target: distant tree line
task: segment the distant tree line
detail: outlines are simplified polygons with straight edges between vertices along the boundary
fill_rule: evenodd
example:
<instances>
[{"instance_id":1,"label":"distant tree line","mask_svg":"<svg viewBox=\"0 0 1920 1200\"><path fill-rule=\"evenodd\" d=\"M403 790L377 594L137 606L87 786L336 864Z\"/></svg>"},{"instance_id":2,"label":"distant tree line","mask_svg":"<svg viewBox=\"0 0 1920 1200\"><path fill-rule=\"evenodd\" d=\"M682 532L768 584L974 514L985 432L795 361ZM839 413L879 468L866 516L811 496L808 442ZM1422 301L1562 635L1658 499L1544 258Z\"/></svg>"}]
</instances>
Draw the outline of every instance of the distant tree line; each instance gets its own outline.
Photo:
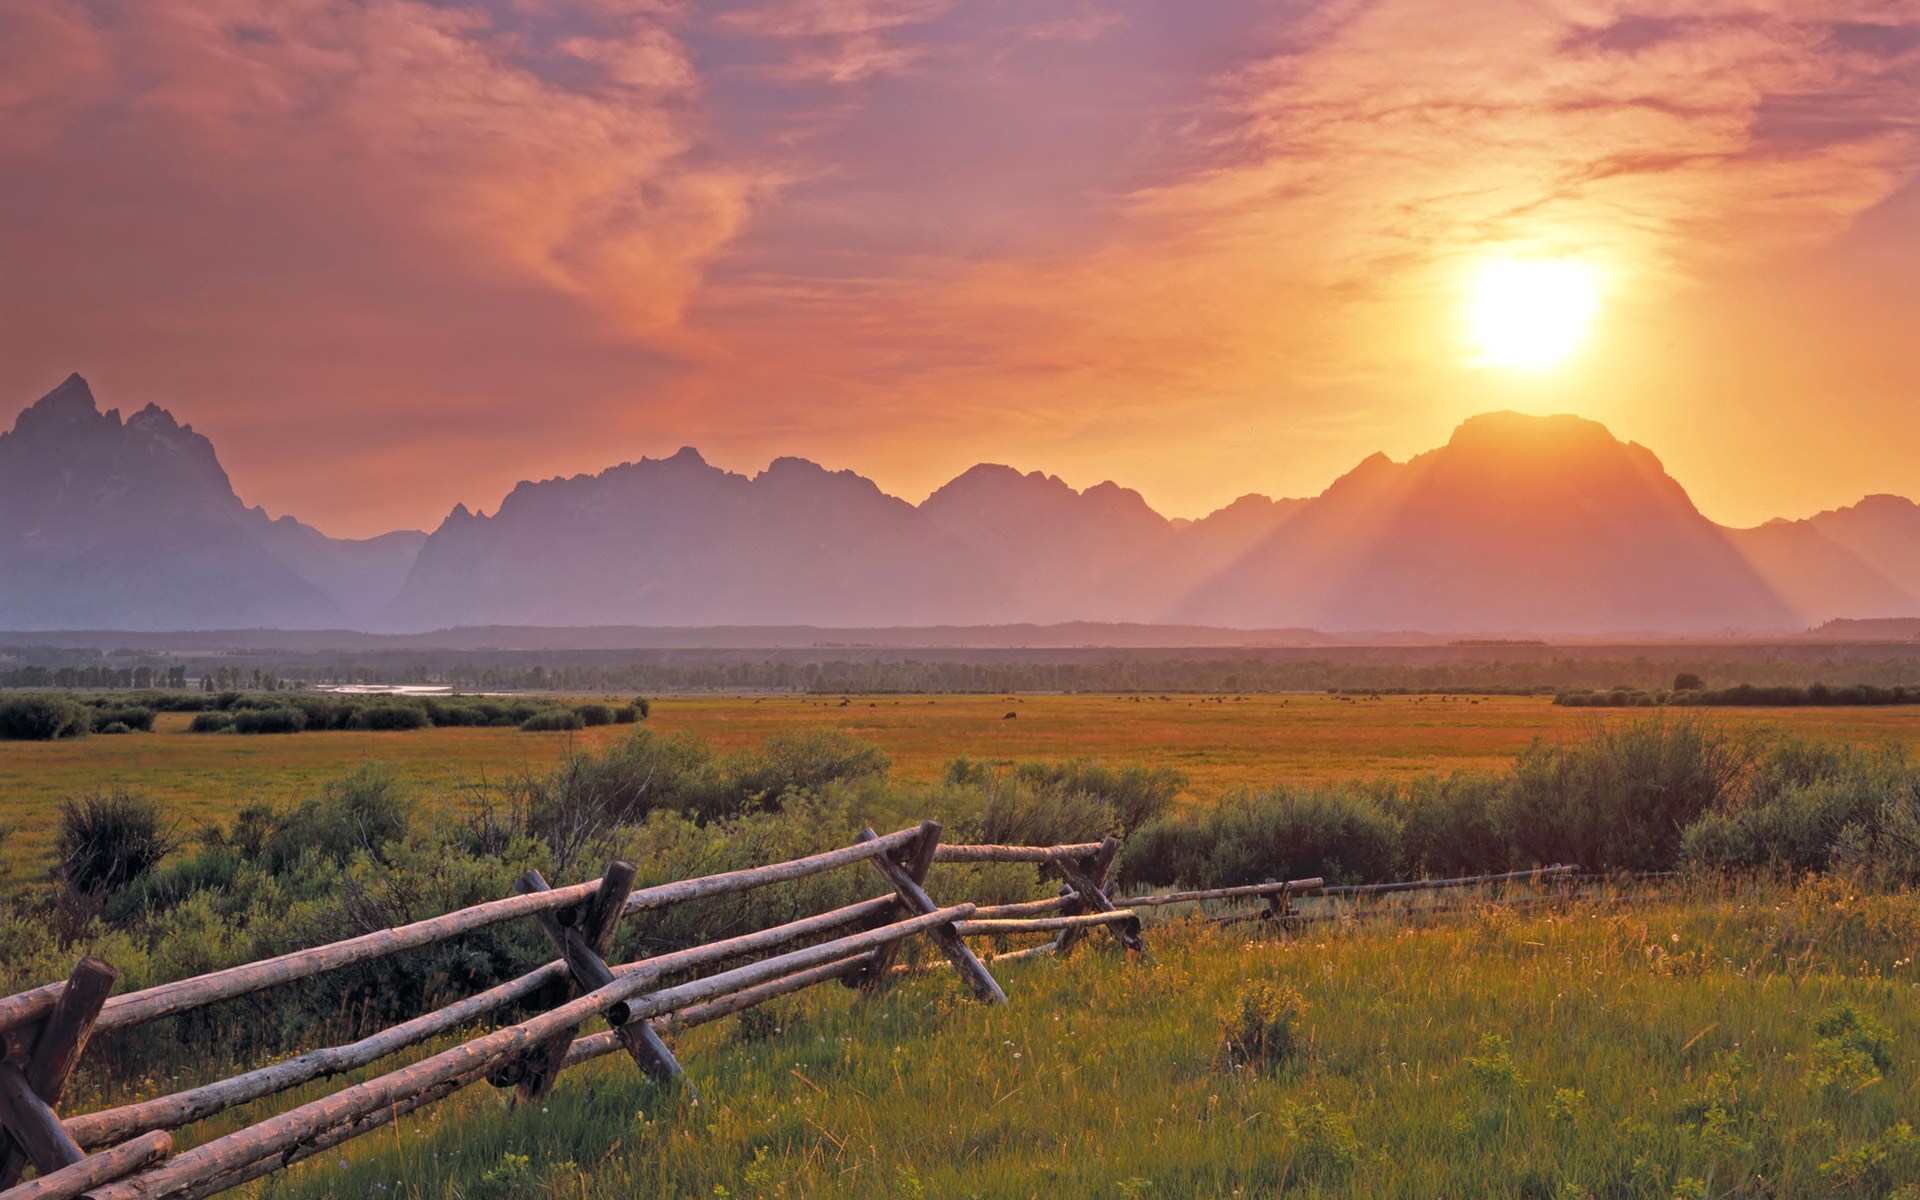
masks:
<instances>
[{"instance_id":1,"label":"distant tree line","mask_svg":"<svg viewBox=\"0 0 1920 1200\"><path fill-rule=\"evenodd\" d=\"M930 650L911 654L796 651L387 651L356 653L236 652L215 657L187 655L171 666L112 666L94 663L0 665L0 688L240 691L283 691L320 685L441 685L468 692L654 693L759 691L797 693L1011 693L1015 692L1202 693L1344 692L1349 694L1466 693L1598 693L1702 690L1668 686L1676 675L1738 681L1761 687L1920 686L1920 656L1901 650L1881 658L1815 648L1741 647L1739 656L1709 647L1677 647L1673 653L1601 657L1556 650L1485 657L1430 647L1338 649L1323 653L1040 650Z\"/></svg>"},{"instance_id":2,"label":"distant tree line","mask_svg":"<svg viewBox=\"0 0 1920 1200\"><path fill-rule=\"evenodd\" d=\"M649 701L643 697L624 704L574 703L546 697L400 696L345 696L316 692L208 694L189 692L104 693L81 699L55 692L0 696L0 740L51 740L152 730L157 711L194 713L187 731L194 733L279 734L334 730L402 731L435 727L509 727L531 732L567 731L612 724L634 724L649 715Z\"/></svg>"},{"instance_id":3,"label":"distant tree line","mask_svg":"<svg viewBox=\"0 0 1920 1200\"><path fill-rule=\"evenodd\" d=\"M1562 691L1555 696L1555 704L1576 707L1650 707L1663 705L1717 707L1873 706L1920 705L1920 686L1832 685L1827 684L1759 686L1745 683L1721 689L1685 688L1655 690L1618 688L1602 691Z\"/></svg>"},{"instance_id":4,"label":"distant tree line","mask_svg":"<svg viewBox=\"0 0 1920 1200\"><path fill-rule=\"evenodd\" d=\"M0 669L0 689L100 689L145 690L157 688L185 689L188 685L189 672L185 666L178 665L168 668L145 666L119 668L99 666L47 668L40 665Z\"/></svg>"}]
</instances>

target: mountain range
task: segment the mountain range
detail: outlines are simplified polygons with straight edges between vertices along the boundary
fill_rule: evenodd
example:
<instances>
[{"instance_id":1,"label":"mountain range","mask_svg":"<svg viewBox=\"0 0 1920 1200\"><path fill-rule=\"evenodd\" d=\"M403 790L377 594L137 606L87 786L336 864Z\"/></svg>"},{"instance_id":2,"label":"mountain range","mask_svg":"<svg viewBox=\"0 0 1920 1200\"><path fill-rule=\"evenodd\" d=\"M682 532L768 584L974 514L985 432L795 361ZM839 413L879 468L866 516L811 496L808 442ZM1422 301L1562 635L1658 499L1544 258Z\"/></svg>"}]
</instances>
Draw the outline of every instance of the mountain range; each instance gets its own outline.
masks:
<instances>
[{"instance_id":1,"label":"mountain range","mask_svg":"<svg viewBox=\"0 0 1920 1200\"><path fill-rule=\"evenodd\" d=\"M436 530L343 541L240 500L208 439L154 405L127 417L101 408L77 374L24 410L0 440L0 629L351 629L401 631L480 625L805 625L843 627L1131 622L1261 629L1551 635L1773 633L1834 620L1920 617L1920 505L1885 494L1809 518L1735 530L1707 520L1650 451L1580 417L1487 413L1464 422L1445 445L1401 463L1374 454L1312 499L1245 497L1197 521L1163 518L1136 492L1109 482L1078 491L1055 476L980 464L914 506L859 475L785 457L752 477L710 465L692 448L587 475L518 484L490 516L457 505Z\"/></svg>"}]
</instances>

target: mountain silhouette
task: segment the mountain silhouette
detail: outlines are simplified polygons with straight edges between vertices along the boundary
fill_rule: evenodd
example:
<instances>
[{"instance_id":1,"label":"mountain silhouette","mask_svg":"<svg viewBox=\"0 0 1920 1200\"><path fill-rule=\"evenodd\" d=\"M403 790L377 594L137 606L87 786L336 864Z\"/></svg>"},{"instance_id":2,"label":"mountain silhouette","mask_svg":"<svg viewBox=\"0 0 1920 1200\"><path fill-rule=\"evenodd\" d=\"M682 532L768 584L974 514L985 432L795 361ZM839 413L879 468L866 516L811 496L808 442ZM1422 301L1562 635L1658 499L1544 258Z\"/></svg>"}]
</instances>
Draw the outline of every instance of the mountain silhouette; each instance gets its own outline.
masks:
<instances>
[{"instance_id":1,"label":"mountain silhouette","mask_svg":"<svg viewBox=\"0 0 1920 1200\"><path fill-rule=\"evenodd\" d=\"M400 533L360 542L331 539L287 517L277 521L239 501L209 439L152 404L123 421L118 410L100 411L87 382L76 373L20 414L11 431L0 435L0 628L27 630L63 628L180 629L245 626L303 628L344 625L374 619L399 587L425 535Z\"/></svg>"},{"instance_id":2,"label":"mountain silhouette","mask_svg":"<svg viewBox=\"0 0 1920 1200\"><path fill-rule=\"evenodd\" d=\"M1052 474L976 465L913 506L856 473L783 457L751 477L709 464L694 450L624 463L596 474L519 483L491 515L456 506L437 530L348 542L242 503L207 439L151 405L128 419L101 410L77 374L21 413L0 450L0 629L428 628L455 626L1000 625L1083 621L1448 634L1719 634L1794 631L1827 621L1920 616L1920 505L1887 495L1808 518L1734 530L1708 521L1650 451L1580 417L1487 413L1464 422L1445 445L1401 463L1376 453L1312 498L1246 496L1198 521L1165 519L1136 492L1109 481L1080 491Z\"/></svg>"}]
</instances>

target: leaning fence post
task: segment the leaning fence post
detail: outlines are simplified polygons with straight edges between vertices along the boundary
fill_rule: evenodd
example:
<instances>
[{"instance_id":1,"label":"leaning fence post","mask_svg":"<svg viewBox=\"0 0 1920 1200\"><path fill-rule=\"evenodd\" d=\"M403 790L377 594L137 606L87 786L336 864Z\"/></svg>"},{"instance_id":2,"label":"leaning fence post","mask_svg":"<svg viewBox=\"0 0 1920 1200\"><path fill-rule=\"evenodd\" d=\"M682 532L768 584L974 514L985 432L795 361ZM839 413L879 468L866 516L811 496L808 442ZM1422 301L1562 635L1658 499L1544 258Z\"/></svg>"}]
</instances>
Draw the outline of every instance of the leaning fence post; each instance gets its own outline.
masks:
<instances>
[{"instance_id":1,"label":"leaning fence post","mask_svg":"<svg viewBox=\"0 0 1920 1200\"><path fill-rule=\"evenodd\" d=\"M990 972L968 946L949 921L935 926L930 932L959 972L979 998L990 1003L1005 1004L1008 999ZM894 888L902 901L917 914L938 912L938 907L901 865L884 853L870 860ZM926 821L921 826L923 839L936 842L943 828L938 822ZM857 840L864 843L878 840L878 835L870 828L864 828Z\"/></svg>"},{"instance_id":2,"label":"leaning fence post","mask_svg":"<svg viewBox=\"0 0 1920 1200\"><path fill-rule=\"evenodd\" d=\"M84 1155L61 1126L55 1110L90 1037L96 1021L119 972L102 960L85 956L79 960L47 1016L23 1070L0 1062L0 1189L12 1185L29 1160L43 1174L78 1162Z\"/></svg>"},{"instance_id":3,"label":"leaning fence post","mask_svg":"<svg viewBox=\"0 0 1920 1200\"><path fill-rule=\"evenodd\" d=\"M614 976L604 960L602 946L610 941L612 930L637 872L630 863L611 863L601 887L587 903L585 920L568 929L552 913L537 913L534 918L565 959L576 994L595 991L613 982ZM683 1077L679 1064L657 1032L644 1020L614 1024L621 1041L640 1068L658 1082L669 1082ZM496 1083L514 1082L522 1098L537 1099L550 1089L557 1070L546 1069L554 1056L553 1042L558 1042L558 1058L563 1060L575 1029L567 1029L521 1058L517 1077L512 1070L496 1075ZM550 890L540 872L531 869L516 882L516 892L525 893Z\"/></svg>"},{"instance_id":4,"label":"leaning fence post","mask_svg":"<svg viewBox=\"0 0 1920 1200\"><path fill-rule=\"evenodd\" d=\"M938 822L924 821L921 826L921 835L910 847L902 848L896 861L915 885L922 885L931 866L944 828ZM890 942L873 951L865 968L856 975L844 977L843 981L870 992L884 985L889 979L892 966L898 955L900 943ZM897 895L892 906L885 914L868 920L863 927L871 929L895 922L916 912L905 900Z\"/></svg>"},{"instance_id":5,"label":"leaning fence post","mask_svg":"<svg viewBox=\"0 0 1920 1200\"><path fill-rule=\"evenodd\" d=\"M1106 895L1103 887L1106 874L1120 847L1120 839L1110 836L1103 839L1098 851L1078 865L1062 862L1059 867L1068 884L1080 899L1083 909L1098 912L1116 911L1116 907ZM1113 934L1129 951L1142 951L1144 945L1136 925L1128 926L1107 926ZM1064 954L1074 940L1066 935L1079 931L1063 929L1057 951Z\"/></svg>"}]
</instances>

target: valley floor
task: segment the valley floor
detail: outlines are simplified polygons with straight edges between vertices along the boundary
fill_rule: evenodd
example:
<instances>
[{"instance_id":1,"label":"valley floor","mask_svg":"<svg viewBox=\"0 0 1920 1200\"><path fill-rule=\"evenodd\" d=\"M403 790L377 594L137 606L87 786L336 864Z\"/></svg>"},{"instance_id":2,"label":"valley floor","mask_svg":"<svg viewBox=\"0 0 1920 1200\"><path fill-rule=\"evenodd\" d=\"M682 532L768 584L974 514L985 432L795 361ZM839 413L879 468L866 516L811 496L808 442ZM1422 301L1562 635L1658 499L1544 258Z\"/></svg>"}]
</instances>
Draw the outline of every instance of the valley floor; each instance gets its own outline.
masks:
<instances>
[{"instance_id":1,"label":"valley floor","mask_svg":"<svg viewBox=\"0 0 1920 1200\"><path fill-rule=\"evenodd\" d=\"M1503 768L1531 739L1573 740L1600 723L1633 720L1645 711L1560 708L1547 697L1250 695L1242 699L1173 694L1165 698L1102 695L936 696L700 696L656 698L646 729L699 736L724 751L757 745L770 736L821 727L841 729L890 755L895 779L920 783L938 778L947 762L961 752L986 761L1090 757L1114 764L1136 762L1183 771L1195 798L1286 781L1389 777ZM436 728L402 732L345 731L274 735L188 734L188 714L160 714L154 732L45 743L0 741L0 822L19 826L0 852L0 864L23 870L48 860L53 819L63 796L123 784L153 797L187 831L259 800L283 805L311 794L321 783L369 762L382 764L430 805L463 806L471 786L521 771L545 772L573 752L603 747L632 727L605 726L574 733L525 733L509 728ZM1718 724L1778 726L1812 737L1920 746L1920 708L1712 709Z\"/></svg>"}]
</instances>

